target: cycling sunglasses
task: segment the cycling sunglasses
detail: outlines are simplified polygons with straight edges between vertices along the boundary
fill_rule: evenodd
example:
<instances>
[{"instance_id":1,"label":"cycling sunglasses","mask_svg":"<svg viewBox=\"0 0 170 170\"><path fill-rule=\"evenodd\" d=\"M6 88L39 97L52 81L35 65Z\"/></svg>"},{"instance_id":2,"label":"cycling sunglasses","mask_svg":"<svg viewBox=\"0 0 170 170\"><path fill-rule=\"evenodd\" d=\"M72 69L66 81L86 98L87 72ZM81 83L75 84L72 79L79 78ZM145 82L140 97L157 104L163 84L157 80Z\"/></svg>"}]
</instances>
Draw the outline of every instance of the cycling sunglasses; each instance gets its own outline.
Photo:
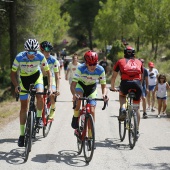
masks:
<instances>
[{"instance_id":1,"label":"cycling sunglasses","mask_svg":"<svg viewBox=\"0 0 170 170\"><path fill-rule=\"evenodd\" d=\"M34 55L38 53L35 51L27 51L28 56L29 55Z\"/></svg>"},{"instance_id":2,"label":"cycling sunglasses","mask_svg":"<svg viewBox=\"0 0 170 170\"><path fill-rule=\"evenodd\" d=\"M45 47L44 50L44 51L49 52L51 52L51 49L49 47Z\"/></svg>"},{"instance_id":3,"label":"cycling sunglasses","mask_svg":"<svg viewBox=\"0 0 170 170\"><path fill-rule=\"evenodd\" d=\"M98 64L96 63L92 64L89 64L89 66L96 66Z\"/></svg>"}]
</instances>

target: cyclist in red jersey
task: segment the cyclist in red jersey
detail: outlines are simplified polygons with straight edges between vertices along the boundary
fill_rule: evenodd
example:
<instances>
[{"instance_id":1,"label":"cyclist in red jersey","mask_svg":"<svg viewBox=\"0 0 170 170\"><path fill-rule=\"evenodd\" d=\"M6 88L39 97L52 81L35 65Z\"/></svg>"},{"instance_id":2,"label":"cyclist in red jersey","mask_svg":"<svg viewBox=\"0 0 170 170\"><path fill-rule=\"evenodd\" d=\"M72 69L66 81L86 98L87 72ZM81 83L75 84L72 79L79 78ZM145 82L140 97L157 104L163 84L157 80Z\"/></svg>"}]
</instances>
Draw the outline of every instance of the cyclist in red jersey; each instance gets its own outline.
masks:
<instances>
[{"instance_id":1,"label":"cyclist in red jersey","mask_svg":"<svg viewBox=\"0 0 170 170\"><path fill-rule=\"evenodd\" d=\"M135 50L131 47L129 46L124 49L124 58L118 60L114 66L113 68L113 72L111 80L111 89L115 91L117 91L117 89L115 87L115 81L118 74L120 72L121 77L120 88L119 97L120 107L120 111L118 119L120 121L124 121L126 117L126 112L125 108L126 100L126 95L128 94L128 90L131 89L135 89L135 93L136 95L134 99L134 109L136 110L138 119L138 127L139 125L140 119L140 115L139 110L140 98L142 93L141 78L142 80L143 69L142 62L139 60L135 58ZM137 133L139 134L139 130Z\"/></svg>"}]
</instances>

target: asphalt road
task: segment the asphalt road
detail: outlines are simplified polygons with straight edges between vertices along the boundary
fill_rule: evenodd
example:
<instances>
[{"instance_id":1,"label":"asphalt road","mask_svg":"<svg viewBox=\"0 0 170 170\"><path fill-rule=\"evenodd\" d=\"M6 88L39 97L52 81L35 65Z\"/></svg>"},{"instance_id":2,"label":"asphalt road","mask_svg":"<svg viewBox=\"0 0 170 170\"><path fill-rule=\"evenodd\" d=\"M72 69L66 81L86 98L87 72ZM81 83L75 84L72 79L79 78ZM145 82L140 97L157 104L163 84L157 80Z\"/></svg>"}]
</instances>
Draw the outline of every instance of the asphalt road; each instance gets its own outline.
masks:
<instances>
[{"instance_id":1,"label":"asphalt road","mask_svg":"<svg viewBox=\"0 0 170 170\"><path fill-rule=\"evenodd\" d=\"M141 119L140 130L140 137L133 150L130 149L128 143L128 135L122 143L119 138L117 117L119 108L118 93L114 93L109 91L108 95L110 99L108 107L103 112L102 110L103 102L98 102L96 110L96 149L92 161L86 165L83 154L77 155L76 137L74 136L74 132L70 125L73 113L71 100L72 98L69 88L69 83L64 78L64 73L62 69L61 88L61 94L58 98L55 120L52 125L51 131L47 137L43 138L41 130L34 142L27 162L25 164L22 156L25 148L20 148L17 146L17 142L19 135L19 119L17 118L2 128L0 132L0 170L23 170L39 169L43 170L45 169L52 170L56 169L61 170L82 169L93 170L97 169L106 170L141 170L139 169L149 170L153 169L166 170L170 169L170 122L169 118L156 118L157 112L148 112L148 119ZM98 97L101 97L100 87L98 84Z\"/></svg>"}]
</instances>

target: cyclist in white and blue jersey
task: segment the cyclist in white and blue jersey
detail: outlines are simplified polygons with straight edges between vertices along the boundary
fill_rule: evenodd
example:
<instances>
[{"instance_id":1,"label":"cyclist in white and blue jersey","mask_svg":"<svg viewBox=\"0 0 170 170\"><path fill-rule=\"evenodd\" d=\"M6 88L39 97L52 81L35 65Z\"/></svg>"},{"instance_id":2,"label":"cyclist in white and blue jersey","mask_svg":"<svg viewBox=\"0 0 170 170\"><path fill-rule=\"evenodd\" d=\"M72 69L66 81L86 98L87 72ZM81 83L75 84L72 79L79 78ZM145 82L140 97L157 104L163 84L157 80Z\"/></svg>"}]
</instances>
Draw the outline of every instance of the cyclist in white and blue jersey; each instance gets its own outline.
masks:
<instances>
[{"instance_id":1,"label":"cyclist in white and blue jersey","mask_svg":"<svg viewBox=\"0 0 170 170\"><path fill-rule=\"evenodd\" d=\"M40 43L40 47L41 51L45 56L47 61L50 68L50 69L52 76L52 92L55 92L57 96L58 94L59 96L59 72L58 61L54 56L50 55L51 50L52 52L53 47L50 42L46 41L42 41L44 42ZM51 105L50 116L49 114L49 119L54 119L55 113L55 94L52 93L50 96ZM48 86L48 81L47 77L46 72L43 71L43 70L42 68L43 73L43 76L44 86Z\"/></svg>"},{"instance_id":2,"label":"cyclist in white and blue jersey","mask_svg":"<svg viewBox=\"0 0 170 170\"><path fill-rule=\"evenodd\" d=\"M48 78L49 85L49 89L47 90L51 91L51 72L50 72L48 64L45 57L41 52L37 51L39 48L39 44L37 40L35 39L29 39L25 42L24 47L26 51L20 52L16 57L13 63L11 72L10 77L11 75L11 80L15 88L15 92L19 94L19 90L18 88L19 86L21 90L29 90L29 88L30 84L34 84L37 92L43 92L43 77L40 66L41 67L42 66L47 74ZM28 106L28 94L21 92L20 93L21 108L20 111L20 136L18 142L18 146L23 148L24 144L24 135L26 118ZM37 116L36 123L38 127L42 127L43 125L42 118L43 100L42 95L36 95L37 101ZM19 78L19 82L18 83L17 76L17 72L18 70L20 74Z\"/></svg>"},{"instance_id":3,"label":"cyclist in white and blue jersey","mask_svg":"<svg viewBox=\"0 0 170 170\"><path fill-rule=\"evenodd\" d=\"M92 98L96 98L97 96L97 88L96 90L97 84L97 80L101 79L100 80L101 88L102 92L102 96L105 101L109 99L105 97L107 93L106 82L105 72L103 67L99 65L98 64L98 56L96 52L91 51L87 51L84 56L85 63L79 66L76 71L73 78L70 88L73 96L73 100L76 100L76 98L83 97L83 96ZM78 100L76 108L74 110L74 114L73 116L71 125L73 129L77 129L78 127L78 121L79 111L81 104L81 100ZM91 100L90 105L91 103L91 113L95 121L95 112L96 102L95 100Z\"/></svg>"}]
</instances>

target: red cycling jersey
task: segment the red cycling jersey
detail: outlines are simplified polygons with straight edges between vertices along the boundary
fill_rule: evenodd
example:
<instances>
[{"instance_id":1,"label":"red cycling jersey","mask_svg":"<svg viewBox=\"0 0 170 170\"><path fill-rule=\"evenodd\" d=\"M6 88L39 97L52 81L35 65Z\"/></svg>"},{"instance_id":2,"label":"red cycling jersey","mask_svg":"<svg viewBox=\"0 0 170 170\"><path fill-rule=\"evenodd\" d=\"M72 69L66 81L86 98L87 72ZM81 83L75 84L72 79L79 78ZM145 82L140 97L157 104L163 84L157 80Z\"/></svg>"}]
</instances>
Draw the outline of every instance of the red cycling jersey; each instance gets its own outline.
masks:
<instances>
[{"instance_id":1,"label":"red cycling jersey","mask_svg":"<svg viewBox=\"0 0 170 170\"><path fill-rule=\"evenodd\" d=\"M133 58L135 59L133 59L135 63L137 66L138 67L139 67L139 69L141 70L137 71L138 68L137 67L134 71L135 72L136 72L136 74L134 73L134 75L130 75L125 71L125 67L127 64L128 60L129 60L131 59L123 58L119 60L118 60L114 66L113 69L114 71L118 72L120 71L121 76L121 80L141 80L141 76L142 78L141 74L143 73L143 69L142 62L140 60Z\"/></svg>"}]
</instances>

